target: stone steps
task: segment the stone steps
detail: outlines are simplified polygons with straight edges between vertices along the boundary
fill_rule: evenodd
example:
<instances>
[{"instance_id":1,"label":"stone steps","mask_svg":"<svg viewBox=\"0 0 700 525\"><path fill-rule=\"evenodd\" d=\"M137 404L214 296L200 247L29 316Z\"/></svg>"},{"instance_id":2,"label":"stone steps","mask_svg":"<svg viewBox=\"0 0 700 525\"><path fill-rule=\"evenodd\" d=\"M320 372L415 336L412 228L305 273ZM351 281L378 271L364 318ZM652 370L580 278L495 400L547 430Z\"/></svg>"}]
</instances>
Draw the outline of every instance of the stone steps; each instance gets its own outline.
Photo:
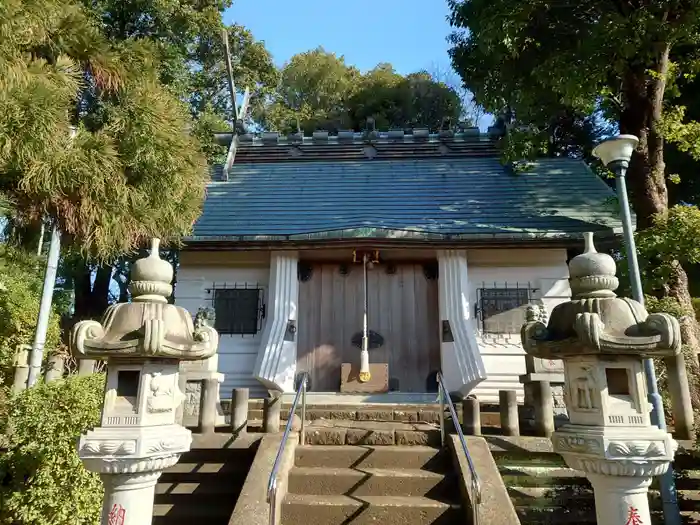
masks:
<instances>
[{"instance_id":1,"label":"stone steps","mask_svg":"<svg viewBox=\"0 0 700 525\"><path fill-rule=\"evenodd\" d=\"M283 505L283 525L296 524L333 525L375 525L380 523L384 525L453 525L463 518L460 507L426 498L409 497L367 496L363 497L338 495L332 496L304 495L288 494Z\"/></svg>"},{"instance_id":2,"label":"stone steps","mask_svg":"<svg viewBox=\"0 0 700 525\"><path fill-rule=\"evenodd\" d=\"M291 471L289 479L289 492L301 495L318 495L351 494L355 496L383 495L388 496L425 497L436 499L450 497L454 498L457 481L453 476L417 469L408 469L402 468L384 469L366 468L361 470L356 468L338 468L296 467Z\"/></svg>"},{"instance_id":3,"label":"stone steps","mask_svg":"<svg viewBox=\"0 0 700 525\"><path fill-rule=\"evenodd\" d=\"M447 452L436 448L420 446L402 447L372 446L318 446L297 447L295 465L299 467L353 468L362 469L376 469L393 468L397 466L408 469L421 469L433 472L440 472L450 468L450 458Z\"/></svg>"},{"instance_id":4,"label":"stone steps","mask_svg":"<svg viewBox=\"0 0 700 525\"><path fill-rule=\"evenodd\" d=\"M355 405L347 404L315 404L311 401L307 406L306 416L308 420L339 420L414 422L439 423L440 406L438 403L418 404L392 404L384 403ZM498 405L488 404L480 407L481 424L487 433L496 433L500 426L500 415ZM248 420L250 424L263 421L263 401L256 399L249 402ZM526 407L519 405L522 430L527 432L530 425L531 415ZM221 406L227 421L230 421L230 400L221 400ZM281 407L281 415L282 421L286 421L292 404L284 402ZM455 403L456 413L461 424L463 421L461 403ZM299 407L297 413L301 413Z\"/></svg>"},{"instance_id":5,"label":"stone steps","mask_svg":"<svg viewBox=\"0 0 700 525\"><path fill-rule=\"evenodd\" d=\"M153 525L184 525L194 523L205 523L209 525L227 525L252 462L261 436L251 435L232 442L231 437L225 434L193 435L192 449L181 457L180 461L162 474L156 487L155 492Z\"/></svg>"},{"instance_id":6,"label":"stone steps","mask_svg":"<svg viewBox=\"0 0 700 525\"><path fill-rule=\"evenodd\" d=\"M562 457L551 451L551 443L542 438L494 438L488 437L488 442L522 524L527 525L580 523L585 524L596 524L594 497L591 485L583 474L567 467ZM678 499L684 525L700 525L700 461L686 451L679 451L675 462ZM662 525L661 501L657 481L650 492L653 525Z\"/></svg>"},{"instance_id":7,"label":"stone steps","mask_svg":"<svg viewBox=\"0 0 700 525\"><path fill-rule=\"evenodd\" d=\"M439 426L428 423L416 423L346 420L317 420L312 422L306 427L305 438L306 444L313 445L360 445L439 446L441 441L441 436Z\"/></svg>"},{"instance_id":8,"label":"stone steps","mask_svg":"<svg viewBox=\"0 0 700 525\"><path fill-rule=\"evenodd\" d=\"M295 463L289 474L288 491L282 505L282 525L374 525L378 523L404 525L452 524L464 522L464 511L460 504L459 482L453 473L449 452L444 449L429 447L420 443L413 446L396 446L396 432L423 432L413 429L377 427L376 421L372 429L353 420L344 430L372 431L383 433L382 443L386 443L391 431L394 438L389 444L354 445L340 444L343 440L333 438L337 445L306 445L296 447ZM395 426L416 426L403 423L391 423ZM330 427L321 427L325 432Z\"/></svg>"}]
</instances>

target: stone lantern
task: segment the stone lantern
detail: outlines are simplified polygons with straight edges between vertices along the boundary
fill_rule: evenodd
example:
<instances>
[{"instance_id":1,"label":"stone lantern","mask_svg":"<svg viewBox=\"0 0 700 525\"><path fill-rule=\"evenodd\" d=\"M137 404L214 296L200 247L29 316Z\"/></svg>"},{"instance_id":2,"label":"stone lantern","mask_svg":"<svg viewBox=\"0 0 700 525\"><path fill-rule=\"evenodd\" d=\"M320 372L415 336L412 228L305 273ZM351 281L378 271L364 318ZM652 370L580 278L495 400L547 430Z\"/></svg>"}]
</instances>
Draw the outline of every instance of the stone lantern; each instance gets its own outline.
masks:
<instances>
[{"instance_id":1,"label":"stone lantern","mask_svg":"<svg viewBox=\"0 0 700 525\"><path fill-rule=\"evenodd\" d=\"M570 421L554 433L552 439L555 452L561 454L569 466L586 474L594 489L598 525L635 525L650 524L648 489L653 478L666 472L678 446L669 434L652 425L643 365L644 358L676 356L681 350L680 328L676 319L664 313L648 314L643 305L631 299L616 297L614 291L618 286L615 262L609 255L596 252L593 243L593 234L587 233L585 252L570 261L571 301L555 306L547 325L538 321L527 322L522 329L523 346L528 354L545 359L562 359L564 363L565 387L564 395Z\"/></svg>"},{"instance_id":2,"label":"stone lantern","mask_svg":"<svg viewBox=\"0 0 700 525\"><path fill-rule=\"evenodd\" d=\"M182 453L191 449L191 432L176 423L176 412L184 397L178 386L179 361L207 359L216 352L219 334L212 328L204 324L195 329L190 314L184 309L166 302L172 291L173 270L170 264L160 259L158 251L159 239L153 239L150 257L139 260L133 265L129 287L134 302L113 305L108 308L101 323L90 320L79 322L71 333L71 349L77 358L106 360L107 374L101 425L81 436L78 446L79 455L87 469L99 473L105 488L102 525L151 525L155 485L162 471L176 464Z\"/></svg>"}]
</instances>

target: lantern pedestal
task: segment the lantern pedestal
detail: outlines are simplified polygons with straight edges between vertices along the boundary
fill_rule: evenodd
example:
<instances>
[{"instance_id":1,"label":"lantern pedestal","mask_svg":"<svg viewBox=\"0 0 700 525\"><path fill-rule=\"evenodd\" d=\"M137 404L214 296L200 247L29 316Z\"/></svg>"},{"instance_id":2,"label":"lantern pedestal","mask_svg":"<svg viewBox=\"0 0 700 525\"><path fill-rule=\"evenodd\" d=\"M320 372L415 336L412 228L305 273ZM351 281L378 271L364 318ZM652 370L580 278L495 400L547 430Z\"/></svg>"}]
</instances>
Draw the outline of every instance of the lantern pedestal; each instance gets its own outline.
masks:
<instances>
[{"instance_id":1,"label":"lantern pedestal","mask_svg":"<svg viewBox=\"0 0 700 525\"><path fill-rule=\"evenodd\" d=\"M648 489L652 481L652 477L637 477L615 476L588 474L588 478L591 482L595 493L596 517L598 525L651 525L651 520L648 501Z\"/></svg>"},{"instance_id":2,"label":"lantern pedestal","mask_svg":"<svg viewBox=\"0 0 700 525\"><path fill-rule=\"evenodd\" d=\"M155 487L162 471L122 474L105 474L101 476L105 490L101 522L110 525L151 525L153 516L153 504L155 492Z\"/></svg>"}]
</instances>

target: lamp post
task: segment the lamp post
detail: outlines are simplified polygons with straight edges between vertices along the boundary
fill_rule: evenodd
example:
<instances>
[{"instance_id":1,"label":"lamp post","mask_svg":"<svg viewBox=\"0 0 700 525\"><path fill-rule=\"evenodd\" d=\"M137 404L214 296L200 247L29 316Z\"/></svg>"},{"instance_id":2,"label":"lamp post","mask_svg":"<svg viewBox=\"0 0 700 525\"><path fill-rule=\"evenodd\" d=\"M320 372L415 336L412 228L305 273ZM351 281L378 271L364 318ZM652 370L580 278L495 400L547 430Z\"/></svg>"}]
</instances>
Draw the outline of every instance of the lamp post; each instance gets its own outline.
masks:
<instances>
[{"instance_id":1,"label":"lamp post","mask_svg":"<svg viewBox=\"0 0 700 525\"><path fill-rule=\"evenodd\" d=\"M594 148L593 155L597 157L615 174L617 195L620 206L620 213L626 250L633 299L644 305L644 297L631 218L625 177L632 155L638 144L639 140L635 135L620 135L611 139L604 141ZM672 466L661 477L660 484L664 516L665 525L681 525L681 518L679 510ZM667 431L662 400L659 393L654 363L652 359L645 359L644 368L649 395L649 401L652 407L651 422L661 430Z\"/></svg>"}]
</instances>

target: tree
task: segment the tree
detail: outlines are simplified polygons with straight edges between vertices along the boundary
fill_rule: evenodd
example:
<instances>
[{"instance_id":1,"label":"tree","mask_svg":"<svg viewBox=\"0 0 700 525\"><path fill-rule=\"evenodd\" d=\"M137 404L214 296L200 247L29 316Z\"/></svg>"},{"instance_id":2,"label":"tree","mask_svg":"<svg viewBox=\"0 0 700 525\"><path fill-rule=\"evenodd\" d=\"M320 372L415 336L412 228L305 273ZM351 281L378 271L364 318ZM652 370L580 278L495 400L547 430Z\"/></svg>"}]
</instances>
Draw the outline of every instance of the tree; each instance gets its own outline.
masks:
<instances>
[{"instance_id":1,"label":"tree","mask_svg":"<svg viewBox=\"0 0 700 525\"><path fill-rule=\"evenodd\" d=\"M544 0L521 2L513 0L450 0L452 22L459 30L452 35L451 57L466 85L487 110L499 114L508 111L520 123L540 125L550 122L560 108L565 107L584 115L598 115L617 123L621 132L636 135L641 139L628 171L632 205L636 214L638 231L643 231L668 215L669 204L664 159L665 140L674 141L693 156L700 156L695 145L700 131L696 123L684 122L684 109L672 106L669 97L678 88L677 79L694 75L698 65L695 52L700 34L700 2L602 2L597 0L548 2ZM681 321L684 342L691 347L694 354L698 353L697 326L694 317L686 272L677 259L668 264L667 279L656 293L677 300L685 314Z\"/></svg>"},{"instance_id":2,"label":"tree","mask_svg":"<svg viewBox=\"0 0 700 525\"><path fill-rule=\"evenodd\" d=\"M117 44L107 41L79 4L45 0L30 3L12 0L0 7L0 107L3 117L0 127L0 190L14 203L17 217L27 223L36 223L46 216L59 225L70 245L101 260L132 250L150 236L172 238L188 231L200 212L206 180L206 164L196 140L186 130L189 123L186 106L160 84L151 46L137 40ZM77 133L71 141L70 126L77 127Z\"/></svg>"},{"instance_id":3,"label":"tree","mask_svg":"<svg viewBox=\"0 0 700 525\"><path fill-rule=\"evenodd\" d=\"M276 94L261 116L260 123L267 129L288 133L300 130L307 134L319 129L324 129L334 133L340 130L353 130L360 131L366 128L368 118L374 118L376 129L383 130L391 128L426 127L437 130L450 121L455 125L462 112L460 97L454 89L424 72L420 72L404 76L397 73L390 64L382 63L364 74L345 63L344 58L319 48L294 56L282 70L280 84Z\"/></svg>"},{"instance_id":4,"label":"tree","mask_svg":"<svg viewBox=\"0 0 700 525\"><path fill-rule=\"evenodd\" d=\"M174 240L187 231L198 215L207 175L201 152L210 161L221 160L227 150L214 143L214 132L231 129L233 112L225 66L221 31L224 27L221 12L231 4L230 0L85 0L80 14L104 49L121 53L120 59L133 69L144 68L139 74L147 76L167 105L161 105L162 112L153 112L160 105L142 97L131 109L152 118L154 131L138 130L143 135L130 145L149 146L144 137L151 138L150 162L138 173L130 166L124 166L133 177L127 183L139 181L138 201L128 210L113 198L113 206L124 211L143 211L133 219L147 224L157 221L159 228L135 228L127 221L119 221L132 232L141 233L140 238L156 235ZM118 257L132 257L134 248L142 245L141 239L100 250L84 250L80 255L68 254L64 262L62 275L76 291L76 319L100 316L108 304L110 287L114 285L112 262ZM228 32L230 46L234 54L234 72L239 88L247 86L252 89L252 106L259 106L276 83L277 73L269 54L262 43L255 41L250 33L240 26L231 26ZM87 81L77 84L77 108L72 123L82 123L88 132L103 134L109 125L107 108L123 108L125 88L119 92L101 89L88 74ZM35 246L39 213L28 221L12 221L15 235L11 238L20 244ZM134 157L127 151L116 151L117 158ZM185 187L169 180L184 175ZM172 188L174 199L161 187ZM84 247L80 238L72 246ZM159 210L167 211L167 216L158 216ZM165 116L171 120L155 121ZM156 199L150 203L142 197ZM183 131L191 128L191 136Z\"/></svg>"},{"instance_id":5,"label":"tree","mask_svg":"<svg viewBox=\"0 0 700 525\"><path fill-rule=\"evenodd\" d=\"M482 119L487 116L483 107L477 103L473 95L465 86L461 78L451 65L447 66L437 62L434 62L429 69L431 78L436 82L439 82L447 86L457 93L461 102L462 113L459 118L462 122L466 122L476 127L481 127Z\"/></svg>"},{"instance_id":6,"label":"tree","mask_svg":"<svg viewBox=\"0 0 700 525\"><path fill-rule=\"evenodd\" d=\"M368 118L375 118L376 129L427 127L433 130L438 130L451 124L456 125L462 112L461 98L452 88L441 82L437 82L426 72L419 72L404 76L397 74L389 64L381 64L363 76L359 89L348 100L348 112L350 116L352 129L363 129Z\"/></svg>"},{"instance_id":7,"label":"tree","mask_svg":"<svg viewBox=\"0 0 700 525\"><path fill-rule=\"evenodd\" d=\"M344 58L320 48L294 55L281 71L279 84L271 103L260 116L261 124L268 129L272 129L285 133L295 132L300 128L308 134L318 129L348 129L349 125L346 112L347 99L356 91L360 77L360 71L346 64Z\"/></svg>"},{"instance_id":8,"label":"tree","mask_svg":"<svg viewBox=\"0 0 700 525\"><path fill-rule=\"evenodd\" d=\"M132 40L148 41L155 50L160 81L189 105L194 122L193 132L202 142L209 161L220 161L227 151L216 145L213 139L213 132L232 129L234 119L232 103L228 87L228 76L225 63L222 30L226 28L232 56L233 75L240 95L248 87L251 93L251 115L260 113L261 108L278 83L278 72L264 43L255 40L251 32L239 25L224 26L222 17L224 10L231 6L233 0L83 0L84 4L110 41L121 42Z\"/></svg>"}]
</instances>

